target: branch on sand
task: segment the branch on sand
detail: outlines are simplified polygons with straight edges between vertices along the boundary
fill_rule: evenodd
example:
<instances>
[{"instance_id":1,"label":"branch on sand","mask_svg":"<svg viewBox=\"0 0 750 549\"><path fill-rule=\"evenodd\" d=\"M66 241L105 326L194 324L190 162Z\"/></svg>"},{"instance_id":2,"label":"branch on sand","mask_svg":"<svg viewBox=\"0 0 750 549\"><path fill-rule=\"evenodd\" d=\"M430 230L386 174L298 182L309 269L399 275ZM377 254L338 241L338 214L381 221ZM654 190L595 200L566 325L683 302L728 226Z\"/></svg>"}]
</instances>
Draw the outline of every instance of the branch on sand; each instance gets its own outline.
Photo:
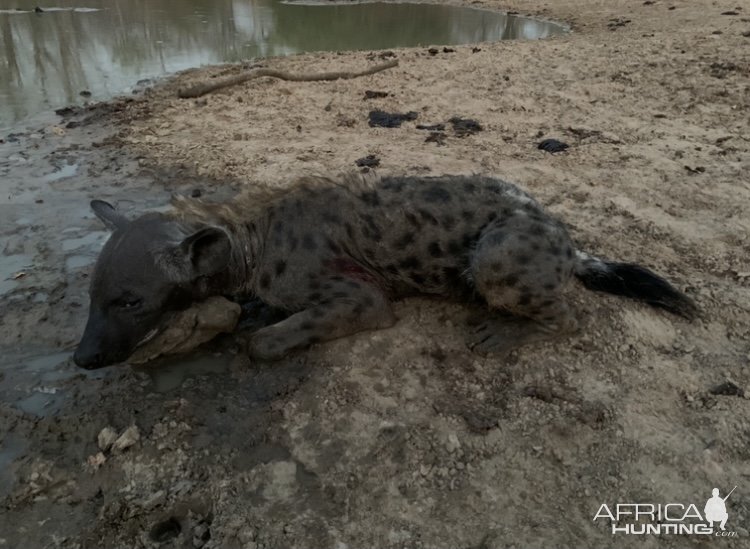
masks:
<instances>
[{"instance_id":1,"label":"branch on sand","mask_svg":"<svg viewBox=\"0 0 750 549\"><path fill-rule=\"evenodd\" d=\"M398 66L398 60L392 60L359 72L339 71L314 74L294 74L278 70L261 68L214 82L204 82L185 89L178 90L178 98L192 98L199 97L217 90L241 84L254 79L264 77L271 77L289 81L331 81L341 79L351 79L369 75Z\"/></svg>"}]
</instances>

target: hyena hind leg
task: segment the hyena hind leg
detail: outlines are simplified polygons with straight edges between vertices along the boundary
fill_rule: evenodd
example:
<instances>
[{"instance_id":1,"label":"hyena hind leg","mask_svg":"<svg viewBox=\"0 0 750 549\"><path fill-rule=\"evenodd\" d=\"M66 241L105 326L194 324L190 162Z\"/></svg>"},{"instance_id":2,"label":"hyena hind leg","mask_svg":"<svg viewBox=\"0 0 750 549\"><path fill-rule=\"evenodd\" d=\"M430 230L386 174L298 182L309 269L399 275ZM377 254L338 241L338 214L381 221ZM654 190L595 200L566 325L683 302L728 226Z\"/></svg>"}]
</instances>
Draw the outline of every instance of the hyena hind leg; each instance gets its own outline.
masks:
<instances>
[{"instance_id":1,"label":"hyena hind leg","mask_svg":"<svg viewBox=\"0 0 750 549\"><path fill-rule=\"evenodd\" d=\"M471 259L471 272L476 289L486 299L489 309L482 320L471 325L468 344L471 349L478 352L503 354L523 345L546 340L576 331L578 324L562 292L572 276L575 261L572 245L565 229L554 220L530 216L520 213L504 222L487 228L480 237Z\"/></svg>"},{"instance_id":2,"label":"hyena hind leg","mask_svg":"<svg viewBox=\"0 0 750 549\"><path fill-rule=\"evenodd\" d=\"M380 289L370 284L338 277L329 281L323 280L323 285L329 288L307 308L277 323L261 329L250 335L247 352L254 358L264 360L276 360L296 349L301 349L318 342L328 341L367 330L387 328L393 325L396 320L387 298Z\"/></svg>"}]
</instances>

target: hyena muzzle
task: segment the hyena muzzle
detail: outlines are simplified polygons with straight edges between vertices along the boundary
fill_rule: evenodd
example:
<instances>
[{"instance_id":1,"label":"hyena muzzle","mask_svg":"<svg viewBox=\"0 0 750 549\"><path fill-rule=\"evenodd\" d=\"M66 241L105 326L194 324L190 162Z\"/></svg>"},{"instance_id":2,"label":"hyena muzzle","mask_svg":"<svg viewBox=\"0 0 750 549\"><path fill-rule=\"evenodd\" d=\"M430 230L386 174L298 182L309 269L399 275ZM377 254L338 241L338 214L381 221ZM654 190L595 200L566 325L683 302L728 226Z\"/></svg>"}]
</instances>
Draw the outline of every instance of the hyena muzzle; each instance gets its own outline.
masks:
<instances>
[{"instance_id":1,"label":"hyena muzzle","mask_svg":"<svg viewBox=\"0 0 750 549\"><path fill-rule=\"evenodd\" d=\"M149 213L130 221L105 202L92 201L93 210L113 232L96 263L90 287L91 305L86 329L74 357L80 367L95 368L121 362L169 321L170 314L213 295L254 298L288 313L288 317L248 335L248 352L257 359L277 359L294 350L361 331L389 327L396 321L389 305L392 299L417 294L430 294L485 304L486 317L470 330L469 346L476 351L501 353L528 343L575 330L577 322L562 292L574 276L588 288L641 300L689 319L698 312L690 299L646 267L601 260L576 249L564 225L546 213L534 199L514 185L495 178L476 176L444 176L440 177L386 177L376 181L305 178L289 190L255 192L221 205L179 197L171 213Z\"/></svg>"}]
</instances>

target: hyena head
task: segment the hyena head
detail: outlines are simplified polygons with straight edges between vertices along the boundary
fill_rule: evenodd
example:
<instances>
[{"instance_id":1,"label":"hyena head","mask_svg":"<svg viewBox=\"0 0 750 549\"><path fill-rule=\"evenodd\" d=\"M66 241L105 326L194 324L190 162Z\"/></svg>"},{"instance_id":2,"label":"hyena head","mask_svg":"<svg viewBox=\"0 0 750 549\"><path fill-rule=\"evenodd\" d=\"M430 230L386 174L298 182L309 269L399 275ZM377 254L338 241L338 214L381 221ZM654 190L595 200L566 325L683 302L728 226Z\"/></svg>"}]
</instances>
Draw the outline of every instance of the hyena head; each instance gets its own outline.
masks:
<instances>
[{"instance_id":1,"label":"hyena head","mask_svg":"<svg viewBox=\"0 0 750 549\"><path fill-rule=\"evenodd\" d=\"M125 361L138 346L151 339L166 322L174 311L186 308L193 302L221 292L219 288L228 270L231 252L231 239L223 229L207 226L189 227L160 213L150 213L130 221L106 202L95 199L90 205L97 216L113 231L98 257L91 280L89 316L84 333L74 355L74 361L79 366L90 370Z\"/></svg>"}]
</instances>

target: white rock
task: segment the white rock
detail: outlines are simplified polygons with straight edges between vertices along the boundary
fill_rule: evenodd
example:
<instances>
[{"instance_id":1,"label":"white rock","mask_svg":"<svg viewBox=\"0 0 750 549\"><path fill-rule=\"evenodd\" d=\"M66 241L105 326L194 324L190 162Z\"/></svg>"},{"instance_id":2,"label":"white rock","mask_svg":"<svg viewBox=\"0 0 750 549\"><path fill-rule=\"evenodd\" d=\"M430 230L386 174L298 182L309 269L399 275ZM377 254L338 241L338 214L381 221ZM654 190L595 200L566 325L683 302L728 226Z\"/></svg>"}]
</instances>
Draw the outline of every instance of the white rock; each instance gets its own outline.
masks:
<instances>
[{"instance_id":1,"label":"white rock","mask_svg":"<svg viewBox=\"0 0 750 549\"><path fill-rule=\"evenodd\" d=\"M140 438L140 433L138 427L134 425L132 425L125 430L113 443L113 449L119 451L126 449L135 444Z\"/></svg>"},{"instance_id":2,"label":"white rock","mask_svg":"<svg viewBox=\"0 0 750 549\"><path fill-rule=\"evenodd\" d=\"M97 438L97 442L100 449L104 452L108 450L113 444L117 439L117 434L115 430L111 427L107 426L100 431Z\"/></svg>"}]
</instances>

